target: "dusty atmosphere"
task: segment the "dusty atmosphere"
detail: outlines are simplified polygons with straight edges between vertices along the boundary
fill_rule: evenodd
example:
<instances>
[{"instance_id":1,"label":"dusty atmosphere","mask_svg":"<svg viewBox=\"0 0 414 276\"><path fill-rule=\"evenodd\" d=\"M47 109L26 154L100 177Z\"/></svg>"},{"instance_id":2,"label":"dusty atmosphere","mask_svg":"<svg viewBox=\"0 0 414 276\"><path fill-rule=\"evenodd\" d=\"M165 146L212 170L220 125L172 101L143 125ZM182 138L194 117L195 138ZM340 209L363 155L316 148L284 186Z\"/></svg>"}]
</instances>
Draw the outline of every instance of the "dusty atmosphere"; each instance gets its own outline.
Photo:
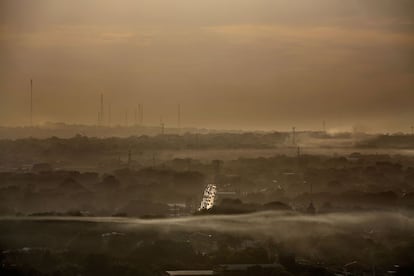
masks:
<instances>
[{"instance_id":1,"label":"dusty atmosphere","mask_svg":"<svg viewBox=\"0 0 414 276\"><path fill-rule=\"evenodd\" d=\"M414 2L410 0L209 0L0 0L0 275L27 276L365 276L414 276Z\"/></svg>"}]
</instances>

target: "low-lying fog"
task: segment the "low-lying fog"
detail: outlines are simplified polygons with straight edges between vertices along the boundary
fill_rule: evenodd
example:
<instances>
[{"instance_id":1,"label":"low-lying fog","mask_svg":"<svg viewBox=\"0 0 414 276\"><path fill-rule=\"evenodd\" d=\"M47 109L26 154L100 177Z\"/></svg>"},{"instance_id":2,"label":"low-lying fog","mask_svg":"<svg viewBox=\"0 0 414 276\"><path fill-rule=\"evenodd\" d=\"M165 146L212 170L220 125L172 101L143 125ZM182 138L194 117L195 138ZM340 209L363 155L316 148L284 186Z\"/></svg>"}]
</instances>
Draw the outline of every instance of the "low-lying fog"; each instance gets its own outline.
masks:
<instances>
[{"instance_id":1,"label":"low-lying fog","mask_svg":"<svg viewBox=\"0 0 414 276\"><path fill-rule=\"evenodd\" d=\"M382 212L348 213L335 213L316 215L305 215L292 212L282 212L269 211L244 215L231 215L197 216L175 218L159 219L120 218L106 217L4 217L0 220L12 220L39 221L52 223L62 221L101 223L111 224L115 228L129 232L134 230L149 229L163 232L176 231L201 231L205 233L222 232L220 233L250 235L254 237L271 237L278 241L287 241L304 240L315 237L324 238L343 235L361 235L365 238L380 243L391 243L393 239L404 239L413 240L414 226L414 214L406 212ZM381 239L388 236L393 236L394 238Z\"/></svg>"},{"instance_id":2,"label":"low-lying fog","mask_svg":"<svg viewBox=\"0 0 414 276\"><path fill-rule=\"evenodd\" d=\"M77 250L81 252L101 252L109 240L121 248L121 252L129 252L145 243L162 240L175 240L189 245L199 252L219 252L224 240L233 240L233 246L244 247L257 246L271 252L272 244L277 248L294 255L298 258L320 264L326 267L344 264L355 261L362 264L380 266L384 269L395 264L411 263L414 240L414 217L412 213L403 212L337 213L314 215L307 215L291 212L277 212L272 211L243 215L197 216L150 220L129 218L94 217L0 217L0 243L6 249L31 248L29 247L54 248L58 250Z\"/></svg>"}]
</instances>

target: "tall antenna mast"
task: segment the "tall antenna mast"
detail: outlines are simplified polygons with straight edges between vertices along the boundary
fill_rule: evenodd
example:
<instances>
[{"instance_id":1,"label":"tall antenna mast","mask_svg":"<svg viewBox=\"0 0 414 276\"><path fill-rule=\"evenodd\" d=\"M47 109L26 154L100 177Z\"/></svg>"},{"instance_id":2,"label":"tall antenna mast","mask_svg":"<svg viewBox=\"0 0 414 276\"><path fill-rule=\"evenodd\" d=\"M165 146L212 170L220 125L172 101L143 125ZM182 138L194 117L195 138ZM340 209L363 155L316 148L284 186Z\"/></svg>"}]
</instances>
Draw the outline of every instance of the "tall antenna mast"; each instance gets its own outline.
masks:
<instances>
[{"instance_id":1,"label":"tall antenna mast","mask_svg":"<svg viewBox=\"0 0 414 276\"><path fill-rule=\"evenodd\" d=\"M180 134L181 130L181 106L182 105L178 104L177 115L178 131Z\"/></svg>"},{"instance_id":2,"label":"tall antenna mast","mask_svg":"<svg viewBox=\"0 0 414 276\"><path fill-rule=\"evenodd\" d=\"M138 113L137 108L134 108L134 125L137 126L138 124Z\"/></svg>"},{"instance_id":3,"label":"tall antenna mast","mask_svg":"<svg viewBox=\"0 0 414 276\"><path fill-rule=\"evenodd\" d=\"M100 125L103 126L104 124L104 104L103 93L101 93L100 104Z\"/></svg>"},{"instance_id":4,"label":"tall antenna mast","mask_svg":"<svg viewBox=\"0 0 414 276\"><path fill-rule=\"evenodd\" d=\"M142 112L141 108L142 110L141 104L138 104L138 123L141 127L142 123Z\"/></svg>"},{"instance_id":5,"label":"tall antenna mast","mask_svg":"<svg viewBox=\"0 0 414 276\"><path fill-rule=\"evenodd\" d=\"M140 123L142 124L140 125L143 125L144 117L144 106L145 105L141 104L141 119L140 117L141 121Z\"/></svg>"},{"instance_id":6,"label":"tall antenna mast","mask_svg":"<svg viewBox=\"0 0 414 276\"><path fill-rule=\"evenodd\" d=\"M164 135L165 131L165 125L163 121L163 119L164 118L160 117L160 121L161 131L161 135Z\"/></svg>"},{"instance_id":7,"label":"tall antenna mast","mask_svg":"<svg viewBox=\"0 0 414 276\"><path fill-rule=\"evenodd\" d=\"M30 126L33 127L33 82L31 78L30 83Z\"/></svg>"},{"instance_id":8,"label":"tall antenna mast","mask_svg":"<svg viewBox=\"0 0 414 276\"><path fill-rule=\"evenodd\" d=\"M125 113L125 127L129 126L128 125L128 110L126 110Z\"/></svg>"},{"instance_id":9,"label":"tall antenna mast","mask_svg":"<svg viewBox=\"0 0 414 276\"><path fill-rule=\"evenodd\" d=\"M295 145L296 145L296 136L295 138L296 134L296 127L292 127L292 144Z\"/></svg>"},{"instance_id":10,"label":"tall antenna mast","mask_svg":"<svg viewBox=\"0 0 414 276\"><path fill-rule=\"evenodd\" d=\"M111 124L111 103L109 103L108 106L108 125L110 128Z\"/></svg>"}]
</instances>

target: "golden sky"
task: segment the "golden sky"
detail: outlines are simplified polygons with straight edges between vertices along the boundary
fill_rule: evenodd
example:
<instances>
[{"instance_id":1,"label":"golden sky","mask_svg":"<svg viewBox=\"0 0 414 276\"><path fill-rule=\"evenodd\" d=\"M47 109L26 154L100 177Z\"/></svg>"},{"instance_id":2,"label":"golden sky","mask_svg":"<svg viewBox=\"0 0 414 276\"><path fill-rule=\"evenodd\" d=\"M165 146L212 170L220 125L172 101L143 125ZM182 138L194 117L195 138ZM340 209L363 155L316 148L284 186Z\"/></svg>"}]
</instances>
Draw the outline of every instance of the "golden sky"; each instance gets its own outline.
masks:
<instances>
[{"instance_id":1,"label":"golden sky","mask_svg":"<svg viewBox=\"0 0 414 276\"><path fill-rule=\"evenodd\" d=\"M409 0L146 0L0 0L0 125L23 125L29 123L29 80L34 79L34 117L36 122L53 121L96 123L100 93L104 93L105 103L112 102L112 122L123 122L126 109L131 117L134 108L141 102L145 107L145 123L158 124L161 116L168 127L176 125L176 104L182 104L183 125L215 128L266 129L286 130L293 125L303 129L321 129L323 119L331 129L344 129L360 124L373 131L407 131L414 122L414 1Z\"/></svg>"}]
</instances>

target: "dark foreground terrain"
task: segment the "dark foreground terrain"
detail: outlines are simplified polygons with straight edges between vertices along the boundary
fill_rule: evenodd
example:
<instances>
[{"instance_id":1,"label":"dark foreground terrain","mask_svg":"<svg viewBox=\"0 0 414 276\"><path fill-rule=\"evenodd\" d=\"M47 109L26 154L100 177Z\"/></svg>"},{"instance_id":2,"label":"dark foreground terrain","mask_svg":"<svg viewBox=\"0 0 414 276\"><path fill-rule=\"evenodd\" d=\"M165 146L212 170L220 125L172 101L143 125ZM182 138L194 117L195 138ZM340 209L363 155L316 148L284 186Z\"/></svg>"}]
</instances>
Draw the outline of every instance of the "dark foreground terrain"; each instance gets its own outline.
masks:
<instances>
[{"instance_id":1,"label":"dark foreground terrain","mask_svg":"<svg viewBox=\"0 0 414 276\"><path fill-rule=\"evenodd\" d=\"M95 217L58 217L3 218L0 223L1 271L3 275L164 275L165 271L184 270L211 270L218 275L345 275L349 270L350 275L413 275L414 270L414 217L410 213L388 212L350 213L334 213L326 215L304 215L293 212L276 212L272 211L243 215L203 216L148 220L127 218Z\"/></svg>"},{"instance_id":2,"label":"dark foreground terrain","mask_svg":"<svg viewBox=\"0 0 414 276\"><path fill-rule=\"evenodd\" d=\"M320 133L299 135L294 146L288 134L251 134L199 134L120 138L90 138L82 136L67 138L0 140L0 275L260 275L414 275L414 158L410 144L413 136L382 136L357 142L351 137L331 137ZM213 185L217 187L213 208L200 210L204 189Z\"/></svg>"}]
</instances>

